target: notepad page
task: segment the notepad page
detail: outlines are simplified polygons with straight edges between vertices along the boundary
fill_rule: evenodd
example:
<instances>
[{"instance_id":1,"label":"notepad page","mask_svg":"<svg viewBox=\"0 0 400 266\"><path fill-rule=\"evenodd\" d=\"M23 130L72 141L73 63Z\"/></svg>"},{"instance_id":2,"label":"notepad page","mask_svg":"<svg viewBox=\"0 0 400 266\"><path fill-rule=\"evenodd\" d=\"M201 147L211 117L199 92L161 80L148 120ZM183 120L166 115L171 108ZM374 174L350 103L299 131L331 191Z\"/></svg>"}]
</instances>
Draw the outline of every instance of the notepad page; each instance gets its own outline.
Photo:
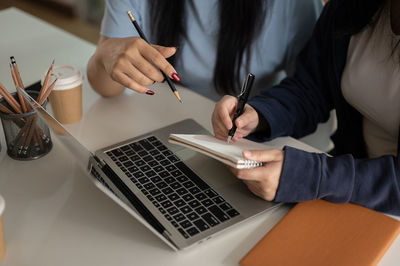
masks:
<instances>
[{"instance_id":1,"label":"notepad page","mask_svg":"<svg viewBox=\"0 0 400 266\"><path fill-rule=\"evenodd\" d=\"M241 139L237 141L229 143L226 141L220 140L213 136L207 135L201 135L179 134L171 134L170 139L187 144L192 145L205 150L218 154L222 157L226 157L238 163L239 163L245 160L242 155L243 150L261 150L270 149L274 147L268 145L254 142L246 139Z\"/></svg>"}]
</instances>

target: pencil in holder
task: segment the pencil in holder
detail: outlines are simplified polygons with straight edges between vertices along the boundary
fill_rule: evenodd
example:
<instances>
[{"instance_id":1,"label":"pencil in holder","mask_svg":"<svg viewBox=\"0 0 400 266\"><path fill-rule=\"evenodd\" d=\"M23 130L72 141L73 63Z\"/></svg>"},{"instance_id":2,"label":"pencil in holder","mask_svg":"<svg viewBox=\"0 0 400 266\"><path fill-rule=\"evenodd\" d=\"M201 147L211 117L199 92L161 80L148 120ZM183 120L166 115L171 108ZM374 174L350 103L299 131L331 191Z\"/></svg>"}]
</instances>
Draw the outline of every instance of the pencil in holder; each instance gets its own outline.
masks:
<instances>
[{"instance_id":1,"label":"pencil in holder","mask_svg":"<svg viewBox=\"0 0 400 266\"><path fill-rule=\"evenodd\" d=\"M47 154L52 149L52 143L49 130L45 122L40 119L35 110L30 112L18 114L7 114L0 111L0 114L7 146L7 154L12 158L18 160L32 160L37 159ZM26 91L35 101L39 95L39 93L35 91ZM1 97L0 103L10 109L11 107L5 99ZM17 92L11 94L14 99L18 98ZM45 108L47 103L46 99L41 107Z\"/></svg>"}]
</instances>

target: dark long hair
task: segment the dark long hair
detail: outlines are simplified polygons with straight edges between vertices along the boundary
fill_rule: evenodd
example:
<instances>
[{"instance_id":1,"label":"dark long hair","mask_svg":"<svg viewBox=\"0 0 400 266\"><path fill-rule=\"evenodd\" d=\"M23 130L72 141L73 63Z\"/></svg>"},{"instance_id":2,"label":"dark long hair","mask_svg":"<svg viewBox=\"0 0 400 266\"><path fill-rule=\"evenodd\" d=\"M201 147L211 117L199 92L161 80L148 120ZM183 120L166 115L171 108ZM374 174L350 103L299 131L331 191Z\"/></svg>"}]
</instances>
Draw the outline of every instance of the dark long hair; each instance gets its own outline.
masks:
<instances>
[{"instance_id":1,"label":"dark long hair","mask_svg":"<svg viewBox=\"0 0 400 266\"><path fill-rule=\"evenodd\" d=\"M250 57L250 48L255 37L260 32L265 18L266 0L219 0L219 19L220 23L219 28L216 61L214 69L213 83L217 91L222 94L232 94L237 93L240 86L240 68L244 62L247 69ZM156 43L167 46L179 46L183 36L186 34L186 21L185 4L193 5L193 1L177 0L149 0L150 19L152 31L152 36ZM174 63L180 52L170 59L170 63Z\"/></svg>"}]
</instances>

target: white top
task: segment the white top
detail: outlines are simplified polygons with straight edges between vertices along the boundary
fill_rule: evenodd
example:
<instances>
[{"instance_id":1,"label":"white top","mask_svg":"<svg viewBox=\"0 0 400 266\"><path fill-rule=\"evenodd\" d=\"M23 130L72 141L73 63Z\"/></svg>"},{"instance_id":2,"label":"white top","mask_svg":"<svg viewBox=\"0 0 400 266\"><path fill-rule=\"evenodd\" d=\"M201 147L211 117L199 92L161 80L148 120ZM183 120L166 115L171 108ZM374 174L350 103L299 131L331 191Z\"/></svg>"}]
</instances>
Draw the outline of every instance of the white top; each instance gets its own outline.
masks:
<instances>
[{"instance_id":1,"label":"white top","mask_svg":"<svg viewBox=\"0 0 400 266\"><path fill-rule=\"evenodd\" d=\"M347 61L341 81L343 94L346 100L363 115L363 133L366 144L369 157L373 158L388 154L397 155L397 146L398 132L400 121L400 60L400 54L396 52L394 56L391 56L395 44L400 38L394 34L391 28L389 6L387 6L382 12L381 16L374 26L368 26L361 32L351 38L347 57Z\"/></svg>"}]
</instances>

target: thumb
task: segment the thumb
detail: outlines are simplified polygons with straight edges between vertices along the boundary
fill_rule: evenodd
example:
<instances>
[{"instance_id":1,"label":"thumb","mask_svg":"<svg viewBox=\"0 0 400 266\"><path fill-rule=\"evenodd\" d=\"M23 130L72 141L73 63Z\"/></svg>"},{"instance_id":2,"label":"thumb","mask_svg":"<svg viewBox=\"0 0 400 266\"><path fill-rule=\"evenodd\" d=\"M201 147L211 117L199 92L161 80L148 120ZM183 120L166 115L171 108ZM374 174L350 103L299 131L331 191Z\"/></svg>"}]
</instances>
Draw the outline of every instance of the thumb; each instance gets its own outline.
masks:
<instances>
[{"instance_id":1,"label":"thumb","mask_svg":"<svg viewBox=\"0 0 400 266\"><path fill-rule=\"evenodd\" d=\"M166 58L168 58L172 56L176 53L177 49L176 47L168 47L156 45L151 45Z\"/></svg>"},{"instance_id":2,"label":"thumb","mask_svg":"<svg viewBox=\"0 0 400 266\"><path fill-rule=\"evenodd\" d=\"M270 149L268 150L253 150L251 151L247 150L243 151L243 156L245 159L263 162L279 161L283 160L283 152L282 150L274 149Z\"/></svg>"}]
</instances>

